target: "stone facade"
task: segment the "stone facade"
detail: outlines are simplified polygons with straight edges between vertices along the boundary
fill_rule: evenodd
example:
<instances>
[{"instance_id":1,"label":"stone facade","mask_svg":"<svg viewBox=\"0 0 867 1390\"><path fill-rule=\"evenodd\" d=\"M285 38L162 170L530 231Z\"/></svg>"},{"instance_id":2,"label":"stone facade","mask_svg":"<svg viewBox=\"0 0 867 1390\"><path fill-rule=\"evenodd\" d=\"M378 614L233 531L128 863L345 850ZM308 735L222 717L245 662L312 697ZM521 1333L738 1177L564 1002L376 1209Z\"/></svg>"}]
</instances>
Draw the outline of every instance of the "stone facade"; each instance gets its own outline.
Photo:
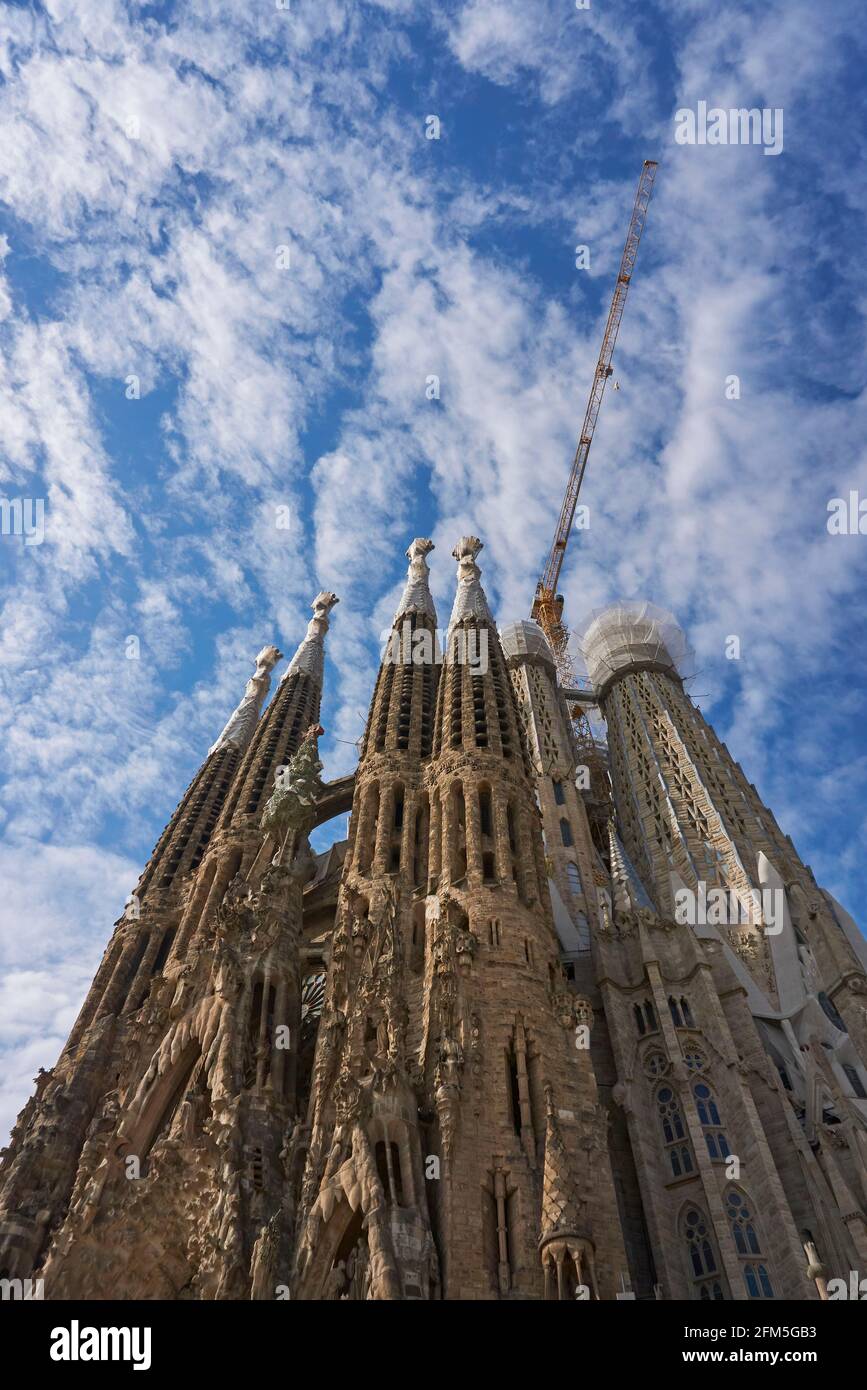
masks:
<instances>
[{"instance_id":1,"label":"stone facade","mask_svg":"<svg viewBox=\"0 0 867 1390\"><path fill-rule=\"evenodd\" d=\"M824 893L683 689L674 664L657 646L650 662L624 648L597 693L609 730L607 763L573 718L542 631L531 622L496 631L480 578L477 537L456 544L457 593L442 653L428 580L429 540L411 542L407 580L377 677L356 774L325 785L316 749L331 593L318 595L308 632L262 714L278 649L264 648L243 697L170 820L115 931L63 1054L22 1111L0 1169L0 1267L6 1277L44 1276L46 1297L213 1299L811 1299L867 1260L867 1023L863 941L845 912ZM701 900L701 886L723 888L748 906L776 893L778 932L757 907L735 923L684 918L683 899ZM351 808L349 839L315 858L307 837L314 826Z\"/></svg>"}]
</instances>

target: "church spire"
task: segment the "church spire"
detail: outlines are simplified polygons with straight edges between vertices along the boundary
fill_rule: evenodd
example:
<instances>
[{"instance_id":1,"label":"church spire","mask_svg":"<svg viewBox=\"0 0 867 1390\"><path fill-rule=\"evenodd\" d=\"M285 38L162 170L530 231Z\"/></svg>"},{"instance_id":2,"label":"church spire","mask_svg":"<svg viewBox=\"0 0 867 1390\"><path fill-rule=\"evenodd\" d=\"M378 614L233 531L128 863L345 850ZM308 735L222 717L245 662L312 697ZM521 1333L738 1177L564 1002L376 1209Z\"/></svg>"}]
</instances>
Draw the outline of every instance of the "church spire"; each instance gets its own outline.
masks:
<instances>
[{"instance_id":1,"label":"church spire","mask_svg":"<svg viewBox=\"0 0 867 1390\"><path fill-rule=\"evenodd\" d=\"M544 1086L546 1106L546 1124L543 1177L540 1254L545 1275L546 1297L571 1300L577 1297L580 1286L586 1290L584 1297L598 1298L595 1265L595 1247L588 1235L585 1213L587 1204L582 1198L574 1178L568 1150L560 1131L551 1084Z\"/></svg>"},{"instance_id":2,"label":"church spire","mask_svg":"<svg viewBox=\"0 0 867 1390\"><path fill-rule=\"evenodd\" d=\"M252 677L248 680L243 697L227 722L218 738L209 750L209 755L226 745L231 745L241 751L245 750L252 737L266 696L270 687L272 668L284 656L275 645L263 647L256 658L256 668Z\"/></svg>"},{"instance_id":3,"label":"church spire","mask_svg":"<svg viewBox=\"0 0 867 1390\"><path fill-rule=\"evenodd\" d=\"M405 587L394 617L395 625L410 614L430 619L435 627L437 619L436 611L429 587L429 568L425 557L435 548L433 542L426 538L414 538L406 552L406 557L410 561Z\"/></svg>"},{"instance_id":4,"label":"church spire","mask_svg":"<svg viewBox=\"0 0 867 1390\"><path fill-rule=\"evenodd\" d=\"M469 619L487 622L493 629L494 623L481 582L481 574L475 558L483 547L481 540L473 536L464 536L459 540L452 553L458 564L458 585L449 626L449 635L457 624Z\"/></svg>"},{"instance_id":5,"label":"church spire","mask_svg":"<svg viewBox=\"0 0 867 1390\"><path fill-rule=\"evenodd\" d=\"M439 650L436 630L437 614L429 588L429 569L425 558L435 547L428 538L414 538L406 551L409 567L406 581L385 646L369 712L362 751L362 762L371 754L384 751L407 752L415 758L428 756L431 750L433 713L439 668Z\"/></svg>"},{"instance_id":6,"label":"church spire","mask_svg":"<svg viewBox=\"0 0 867 1390\"><path fill-rule=\"evenodd\" d=\"M514 694L494 621L484 591L476 558L483 545L477 536L463 536L457 543L452 553L458 564L457 588L447 635L444 668L439 690L433 751L434 755L459 748L468 753L484 748L499 758L519 760L525 773L530 770Z\"/></svg>"},{"instance_id":7,"label":"church spire","mask_svg":"<svg viewBox=\"0 0 867 1390\"><path fill-rule=\"evenodd\" d=\"M147 890L159 889L164 892L197 868L207 848L216 819L220 815L231 780L245 751L253 738L271 681L271 671L283 655L275 645L268 645L258 653L254 673L248 681L242 698L187 789L162 834L141 877L131 901L140 904Z\"/></svg>"},{"instance_id":8,"label":"church spire","mask_svg":"<svg viewBox=\"0 0 867 1390\"><path fill-rule=\"evenodd\" d=\"M324 639L329 627L329 615L332 609L339 601L336 595L329 591L321 591L312 602L313 616L308 625L307 631L281 680L281 684L297 671L302 671L311 676L321 687L324 673Z\"/></svg>"},{"instance_id":9,"label":"church spire","mask_svg":"<svg viewBox=\"0 0 867 1390\"><path fill-rule=\"evenodd\" d=\"M221 828L256 820L273 788L276 769L290 760L310 726L318 722L324 675L324 639L329 627L329 613L339 600L331 591L321 591L312 602L313 615L304 638L292 658L273 698L256 728L231 787L221 821Z\"/></svg>"},{"instance_id":10,"label":"church spire","mask_svg":"<svg viewBox=\"0 0 867 1390\"><path fill-rule=\"evenodd\" d=\"M655 913L656 909L627 856L619 837L613 817L609 821L609 856L614 912L627 912L640 908L647 909Z\"/></svg>"}]
</instances>

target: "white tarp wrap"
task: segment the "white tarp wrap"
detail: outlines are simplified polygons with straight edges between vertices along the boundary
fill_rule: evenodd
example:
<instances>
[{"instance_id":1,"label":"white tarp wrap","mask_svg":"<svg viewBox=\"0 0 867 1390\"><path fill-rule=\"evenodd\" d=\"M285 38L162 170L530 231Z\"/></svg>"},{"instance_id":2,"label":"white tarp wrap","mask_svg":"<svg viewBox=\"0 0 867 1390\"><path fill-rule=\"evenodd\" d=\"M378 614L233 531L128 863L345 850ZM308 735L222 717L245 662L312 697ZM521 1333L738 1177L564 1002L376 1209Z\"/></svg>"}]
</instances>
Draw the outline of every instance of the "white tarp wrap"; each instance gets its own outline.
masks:
<instances>
[{"instance_id":1,"label":"white tarp wrap","mask_svg":"<svg viewBox=\"0 0 867 1390\"><path fill-rule=\"evenodd\" d=\"M672 615L648 602L622 601L601 610L593 610L578 633L579 646L592 686L597 689L602 687L615 675L637 665L653 664L669 669L676 675L685 675L684 666L690 664L691 653L684 635Z\"/></svg>"}]
</instances>

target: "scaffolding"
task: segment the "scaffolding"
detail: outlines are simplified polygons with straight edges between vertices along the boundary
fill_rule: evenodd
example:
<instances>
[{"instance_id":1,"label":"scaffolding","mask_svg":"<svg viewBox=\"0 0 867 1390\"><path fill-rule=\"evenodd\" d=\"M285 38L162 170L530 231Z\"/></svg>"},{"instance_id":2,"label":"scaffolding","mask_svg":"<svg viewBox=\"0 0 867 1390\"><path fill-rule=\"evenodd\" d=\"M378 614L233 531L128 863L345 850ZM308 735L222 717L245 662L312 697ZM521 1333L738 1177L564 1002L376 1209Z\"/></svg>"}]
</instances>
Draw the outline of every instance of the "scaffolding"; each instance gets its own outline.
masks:
<instances>
[{"instance_id":1,"label":"scaffolding","mask_svg":"<svg viewBox=\"0 0 867 1390\"><path fill-rule=\"evenodd\" d=\"M648 602L638 601L619 601L605 608L592 611L577 632L580 653L596 700L602 700L614 679L630 670L662 670L681 682L693 673L693 654L684 634L671 613Z\"/></svg>"},{"instance_id":2,"label":"scaffolding","mask_svg":"<svg viewBox=\"0 0 867 1390\"><path fill-rule=\"evenodd\" d=\"M594 734L587 711L576 703L570 710L572 731L575 743L576 769L579 774L579 789L583 799L594 844L603 858L607 852L607 828L613 805L609 772L607 743ZM583 767L587 769L586 786L581 786L580 771Z\"/></svg>"}]
</instances>

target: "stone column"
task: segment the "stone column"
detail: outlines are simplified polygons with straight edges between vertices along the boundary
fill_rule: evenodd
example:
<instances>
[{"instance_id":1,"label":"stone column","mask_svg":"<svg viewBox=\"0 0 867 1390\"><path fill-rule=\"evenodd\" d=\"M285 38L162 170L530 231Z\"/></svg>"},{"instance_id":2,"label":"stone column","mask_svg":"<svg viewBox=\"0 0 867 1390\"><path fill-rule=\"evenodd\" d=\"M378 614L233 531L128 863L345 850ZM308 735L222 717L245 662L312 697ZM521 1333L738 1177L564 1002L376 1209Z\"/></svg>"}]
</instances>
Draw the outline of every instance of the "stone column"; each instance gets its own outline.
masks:
<instances>
[{"instance_id":1,"label":"stone column","mask_svg":"<svg viewBox=\"0 0 867 1390\"><path fill-rule=\"evenodd\" d=\"M508 1232L506 1208L506 1189L505 1174L498 1163L494 1170L493 1176L497 1223L498 1255L498 1276L500 1293L505 1296L511 1288L511 1272L508 1254Z\"/></svg>"},{"instance_id":2,"label":"stone column","mask_svg":"<svg viewBox=\"0 0 867 1390\"><path fill-rule=\"evenodd\" d=\"M394 788L390 785L380 789L380 802L376 833L376 842L372 870L374 875L383 875L388 871L392 836L395 800Z\"/></svg>"},{"instance_id":3,"label":"stone column","mask_svg":"<svg viewBox=\"0 0 867 1390\"><path fill-rule=\"evenodd\" d=\"M148 942L144 955L136 972L127 990L124 1005L124 1013L131 1007L136 1007L135 1001L137 1000L139 993L151 976L154 961L157 955L167 927L162 930L156 925L152 925Z\"/></svg>"},{"instance_id":4,"label":"stone column","mask_svg":"<svg viewBox=\"0 0 867 1390\"><path fill-rule=\"evenodd\" d=\"M132 960L136 952L144 928L140 922L126 931L124 945L96 1011L96 1017L119 1012L126 990L126 978Z\"/></svg>"},{"instance_id":5,"label":"stone column","mask_svg":"<svg viewBox=\"0 0 867 1390\"><path fill-rule=\"evenodd\" d=\"M401 832L401 868L407 883L411 889L414 883L416 875L415 853L416 847L416 819L418 803L418 794L416 789L404 786L403 821Z\"/></svg>"},{"instance_id":6,"label":"stone column","mask_svg":"<svg viewBox=\"0 0 867 1390\"><path fill-rule=\"evenodd\" d=\"M441 784L442 829L441 874L441 884L446 887L452 883L455 864L455 851L457 835L457 827L455 823L455 799L453 791L453 782Z\"/></svg>"},{"instance_id":7,"label":"stone column","mask_svg":"<svg viewBox=\"0 0 867 1390\"><path fill-rule=\"evenodd\" d=\"M503 789L495 784L492 790L496 863L497 872L502 887L516 891L513 862L509 839L507 813L507 800Z\"/></svg>"},{"instance_id":8,"label":"stone column","mask_svg":"<svg viewBox=\"0 0 867 1390\"><path fill-rule=\"evenodd\" d=\"M464 783L465 832L467 867L467 877L472 886L476 887L480 886L483 878L482 867L481 823L478 791L476 785Z\"/></svg>"},{"instance_id":9,"label":"stone column","mask_svg":"<svg viewBox=\"0 0 867 1390\"><path fill-rule=\"evenodd\" d=\"M441 887L442 879L442 869L443 819L441 799L441 792L437 789L432 789L430 793L428 873L428 878L437 880L437 885Z\"/></svg>"},{"instance_id":10,"label":"stone column","mask_svg":"<svg viewBox=\"0 0 867 1390\"><path fill-rule=\"evenodd\" d=\"M368 853L371 837L375 838L376 828L372 811L372 804L374 797L373 787L369 785L361 792L358 814L358 822L354 846L354 866L358 872L368 872L361 865L372 863L373 853Z\"/></svg>"}]
</instances>

